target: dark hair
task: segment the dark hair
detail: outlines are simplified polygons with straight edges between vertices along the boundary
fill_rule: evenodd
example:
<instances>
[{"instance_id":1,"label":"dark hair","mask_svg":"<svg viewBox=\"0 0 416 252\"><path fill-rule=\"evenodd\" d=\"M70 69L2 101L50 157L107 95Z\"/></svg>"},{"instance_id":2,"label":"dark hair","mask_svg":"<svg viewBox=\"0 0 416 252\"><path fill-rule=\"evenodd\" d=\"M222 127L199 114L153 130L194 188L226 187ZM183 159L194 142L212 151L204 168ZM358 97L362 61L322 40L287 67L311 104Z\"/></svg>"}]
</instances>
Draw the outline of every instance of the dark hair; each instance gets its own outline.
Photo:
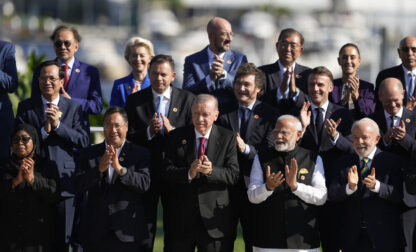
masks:
<instances>
[{"instance_id":1,"label":"dark hair","mask_svg":"<svg viewBox=\"0 0 416 252\"><path fill-rule=\"evenodd\" d=\"M279 42L284 38L288 37L294 34L295 34L299 36L301 45L303 46L304 42L304 38L302 34L296 30L292 28L286 28L281 31L278 38L278 42Z\"/></svg>"},{"instance_id":2,"label":"dark hair","mask_svg":"<svg viewBox=\"0 0 416 252\"><path fill-rule=\"evenodd\" d=\"M254 75L255 77L255 83L256 87L260 89L260 91L257 96L261 96L263 93L263 88L265 80L265 76L263 72L254 65L256 64L251 63L241 64L237 71L234 79L234 83L241 78L246 76L249 75Z\"/></svg>"},{"instance_id":3,"label":"dark hair","mask_svg":"<svg viewBox=\"0 0 416 252\"><path fill-rule=\"evenodd\" d=\"M37 73L40 78L41 71L44 67L51 66L53 65L58 67L59 69L59 79L61 79L65 78L65 71L61 65L57 62L53 60L49 60L42 62L38 67L38 71Z\"/></svg>"},{"instance_id":4,"label":"dark hair","mask_svg":"<svg viewBox=\"0 0 416 252\"><path fill-rule=\"evenodd\" d=\"M59 33L60 32L64 30L67 30L72 32L76 41L79 43L81 42L81 37L76 28L67 26L65 25L61 25L57 27L56 27L51 36L50 35L50 39L54 42L56 37Z\"/></svg>"},{"instance_id":5,"label":"dark hair","mask_svg":"<svg viewBox=\"0 0 416 252\"><path fill-rule=\"evenodd\" d=\"M169 55L160 54L153 57L150 63L149 69L151 68L153 64L157 64L157 65L165 63L169 63L171 67L172 71L174 71L174 62L171 56Z\"/></svg>"},{"instance_id":6,"label":"dark hair","mask_svg":"<svg viewBox=\"0 0 416 252\"><path fill-rule=\"evenodd\" d=\"M360 56L360 52L358 46L352 43L346 43L348 44L344 44L340 49L339 52L339 56L341 56L342 51L347 47L352 47L356 49L358 53L359 57Z\"/></svg>"},{"instance_id":7,"label":"dark hair","mask_svg":"<svg viewBox=\"0 0 416 252\"><path fill-rule=\"evenodd\" d=\"M314 75L325 75L329 77L332 84L333 78L333 76L330 70L323 66L319 66L314 68L313 68L310 73L309 76Z\"/></svg>"},{"instance_id":8,"label":"dark hair","mask_svg":"<svg viewBox=\"0 0 416 252\"><path fill-rule=\"evenodd\" d=\"M116 106L108 108L104 114L103 118L103 122L111 115L117 113L119 113L122 117L125 122L128 122L128 117L125 109L121 107Z\"/></svg>"}]
</instances>

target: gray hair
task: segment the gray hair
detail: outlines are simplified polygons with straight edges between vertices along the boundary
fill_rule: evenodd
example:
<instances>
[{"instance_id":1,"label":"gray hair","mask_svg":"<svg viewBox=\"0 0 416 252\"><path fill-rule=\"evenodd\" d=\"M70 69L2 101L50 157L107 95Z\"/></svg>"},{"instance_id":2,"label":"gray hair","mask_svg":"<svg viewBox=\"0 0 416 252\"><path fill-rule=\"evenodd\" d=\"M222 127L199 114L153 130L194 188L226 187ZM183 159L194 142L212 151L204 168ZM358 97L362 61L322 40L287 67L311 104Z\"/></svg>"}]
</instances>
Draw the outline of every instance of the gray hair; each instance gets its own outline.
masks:
<instances>
[{"instance_id":1,"label":"gray hair","mask_svg":"<svg viewBox=\"0 0 416 252\"><path fill-rule=\"evenodd\" d=\"M281 116L277 119L276 124L279 122L280 122L284 120L294 120L295 122L295 129L296 131L300 131L302 130L302 126L301 121L296 117L292 115L286 114Z\"/></svg>"},{"instance_id":2,"label":"gray hair","mask_svg":"<svg viewBox=\"0 0 416 252\"><path fill-rule=\"evenodd\" d=\"M380 135L380 133L378 125L375 121L367 117L366 117L354 122L352 126L351 131L352 131L357 127L362 124L368 124L375 130L378 135Z\"/></svg>"},{"instance_id":3,"label":"gray hair","mask_svg":"<svg viewBox=\"0 0 416 252\"><path fill-rule=\"evenodd\" d=\"M197 95L193 102L193 105L198 104L204 103L209 101L213 101L216 111L218 111L218 101L216 97L208 94L200 94L198 95Z\"/></svg>"},{"instance_id":4,"label":"gray hair","mask_svg":"<svg viewBox=\"0 0 416 252\"><path fill-rule=\"evenodd\" d=\"M148 40L137 36L138 37L134 37L130 38L126 44L124 52L124 56L127 61L130 54L130 51L131 47L136 46L142 46L146 48L151 58L152 58L155 56L154 51L154 47L151 41Z\"/></svg>"}]
</instances>

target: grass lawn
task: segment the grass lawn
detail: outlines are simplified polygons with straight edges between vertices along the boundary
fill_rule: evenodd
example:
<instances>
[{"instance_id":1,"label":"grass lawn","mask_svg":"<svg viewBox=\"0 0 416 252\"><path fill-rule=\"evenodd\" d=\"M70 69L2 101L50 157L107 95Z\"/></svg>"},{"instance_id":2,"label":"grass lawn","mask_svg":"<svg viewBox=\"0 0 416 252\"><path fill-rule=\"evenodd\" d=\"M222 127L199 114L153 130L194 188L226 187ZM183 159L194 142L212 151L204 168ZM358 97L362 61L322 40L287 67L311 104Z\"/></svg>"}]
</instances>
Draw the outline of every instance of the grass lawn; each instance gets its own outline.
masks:
<instances>
[{"instance_id":1,"label":"grass lawn","mask_svg":"<svg viewBox=\"0 0 416 252\"><path fill-rule=\"evenodd\" d=\"M162 211L161 202L159 202L158 209L158 215L157 228L155 242L154 247L154 251L161 252L163 251L163 230ZM234 252L244 252L244 242L242 236L242 232L241 227L242 226L238 225L238 229L237 238L235 242L234 248Z\"/></svg>"}]
</instances>

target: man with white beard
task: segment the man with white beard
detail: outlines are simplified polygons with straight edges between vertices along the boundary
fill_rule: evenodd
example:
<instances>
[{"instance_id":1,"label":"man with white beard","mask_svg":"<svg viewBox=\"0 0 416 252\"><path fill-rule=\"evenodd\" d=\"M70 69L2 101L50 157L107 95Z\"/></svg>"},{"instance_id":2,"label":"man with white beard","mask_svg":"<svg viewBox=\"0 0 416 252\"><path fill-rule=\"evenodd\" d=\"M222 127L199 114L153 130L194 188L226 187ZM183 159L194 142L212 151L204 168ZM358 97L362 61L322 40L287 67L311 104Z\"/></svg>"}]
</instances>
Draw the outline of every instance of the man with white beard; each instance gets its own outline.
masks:
<instances>
[{"instance_id":1,"label":"man with white beard","mask_svg":"<svg viewBox=\"0 0 416 252\"><path fill-rule=\"evenodd\" d=\"M398 155L380 150L376 146L380 139L379 128L375 121L368 118L363 118L352 125L352 135L355 154L345 155L336 161L337 166L332 167L339 172L333 179L328 195L330 200L343 202L345 212L339 213L343 222L340 226L341 232L340 247L344 252L363 251L401 251L404 247L405 243L400 221L400 204L402 197L402 176L403 162Z\"/></svg>"},{"instance_id":2,"label":"man with white beard","mask_svg":"<svg viewBox=\"0 0 416 252\"><path fill-rule=\"evenodd\" d=\"M305 251L320 252L320 240L317 222L318 211L317 206L325 203L327 196L327 191L322 160L318 154L298 146L296 143L302 135L302 124L296 117L289 115L279 116L273 133L275 148L271 148L261 152L255 157L251 172L248 193L249 200L254 204L250 209L252 218L249 223L253 234L251 243L255 252Z\"/></svg>"}]
</instances>

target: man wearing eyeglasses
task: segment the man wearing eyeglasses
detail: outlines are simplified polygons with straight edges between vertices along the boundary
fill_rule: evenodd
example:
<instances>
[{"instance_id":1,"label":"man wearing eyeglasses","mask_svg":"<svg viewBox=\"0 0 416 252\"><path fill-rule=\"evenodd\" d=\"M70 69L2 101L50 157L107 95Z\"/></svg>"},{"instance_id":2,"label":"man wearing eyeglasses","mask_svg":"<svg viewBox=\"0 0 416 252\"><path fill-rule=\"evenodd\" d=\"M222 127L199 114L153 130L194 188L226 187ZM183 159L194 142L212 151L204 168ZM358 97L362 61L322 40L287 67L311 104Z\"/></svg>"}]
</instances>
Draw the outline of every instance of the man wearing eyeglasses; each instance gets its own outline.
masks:
<instances>
[{"instance_id":1,"label":"man wearing eyeglasses","mask_svg":"<svg viewBox=\"0 0 416 252\"><path fill-rule=\"evenodd\" d=\"M143 193L149 189L150 183L149 167L150 163L150 154L145 148L138 146L126 140L128 128L128 121L127 114L123 108L117 107L111 107L104 113L104 133L105 141L99 144L88 147L81 152L79 160L79 167L75 180L75 187L78 192L89 192L84 216L81 223L81 238L83 242L84 252L104 251L144 251L140 249L142 240L147 237L147 227L144 206Z\"/></svg>"},{"instance_id":2,"label":"man wearing eyeglasses","mask_svg":"<svg viewBox=\"0 0 416 252\"><path fill-rule=\"evenodd\" d=\"M61 96L78 102L81 106L83 114L82 115L82 121L85 128L89 133L89 114L97 114L101 113L103 106L102 102L101 87L98 69L95 67L80 61L74 56L78 50L81 37L75 28L62 25L56 28L50 37L53 42L54 48L56 55L56 60L65 70L64 84L60 91ZM37 71L34 71L32 82L32 97L36 97L40 96L39 85Z\"/></svg>"},{"instance_id":3,"label":"man wearing eyeglasses","mask_svg":"<svg viewBox=\"0 0 416 252\"><path fill-rule=\"evenodd\" d=\"M57 166L60 179L61 198L59 203L56 206L54 214L55 218L54 222L56 232L54 248L52 251L68 251L72 230L73 221L75 212L74 201L75 193L73 181L75 170L74 149L81 149L87 147L89 143L88 135L83 127L81 119L82 117L81 105L59 94L64 82L65 73L57 61L46 61L41 63L38 69L40 96L29 98L19 103L16 116L15 125L26 123L31 125L36 128L40 137L41 156L55 162Z\"/></svg>"},{"instance_id":4,"label":"man wearing eyeglasses","mask_svg":"<svg viewBox=\"0 0 416 252\"><path fill-rule=\"evenodd\" d=\"M281 31L276 44L276 48L279 58L275 63L258 67L266 74L266 81L264 87L264 96L260 99L267 103L278 108L284 114L288 113L297 114L298 110L306 99L307 89L307 79L310 72L310 68L296 63L296 61L303 51L304 38L301 33L291 28L288 28ZM292 109L295 105L298 109Z\"/></svg>"},{"instance_id":5,"label":"man wearing eyeglasses","mask_svg":"<svg viewBox=\"0 0 416 252\"><path fill-rule=\"evenodd\" d=\"M406 108L412 110L416 107L416 98L415 100L416 92L416 37L412 36L407 36L400 41L400 44L397 50L400 58L402 62L402 64L386 69L382 70L378 75L376 79L375 85L375 94L378 94L381 82L385 79L391 77L399 79L401 82L405 91L404 100L403 102ZM376 111L382 107L381 103L378 96L376 95Z\"/></svg>"},{"instance_id":6,"label":"man wearing eyeglasses","mask_svg":"<svg viewBox=\"0 0 416 252\"><path fill-rule=\"evenodd\" d=\"M200 51L185 58L184 68L183 89L188 90L196 94L204 93L213 95L218 99L220 112L224 109L224 104L235 100L233 93L233 82L236 71L241 64L247 63L247 59L245 55L230 49L233 38L233 34L231 25L225 18L215 17L209 21L207 28L209 45Z\"/></svg>"}]
</instances>

